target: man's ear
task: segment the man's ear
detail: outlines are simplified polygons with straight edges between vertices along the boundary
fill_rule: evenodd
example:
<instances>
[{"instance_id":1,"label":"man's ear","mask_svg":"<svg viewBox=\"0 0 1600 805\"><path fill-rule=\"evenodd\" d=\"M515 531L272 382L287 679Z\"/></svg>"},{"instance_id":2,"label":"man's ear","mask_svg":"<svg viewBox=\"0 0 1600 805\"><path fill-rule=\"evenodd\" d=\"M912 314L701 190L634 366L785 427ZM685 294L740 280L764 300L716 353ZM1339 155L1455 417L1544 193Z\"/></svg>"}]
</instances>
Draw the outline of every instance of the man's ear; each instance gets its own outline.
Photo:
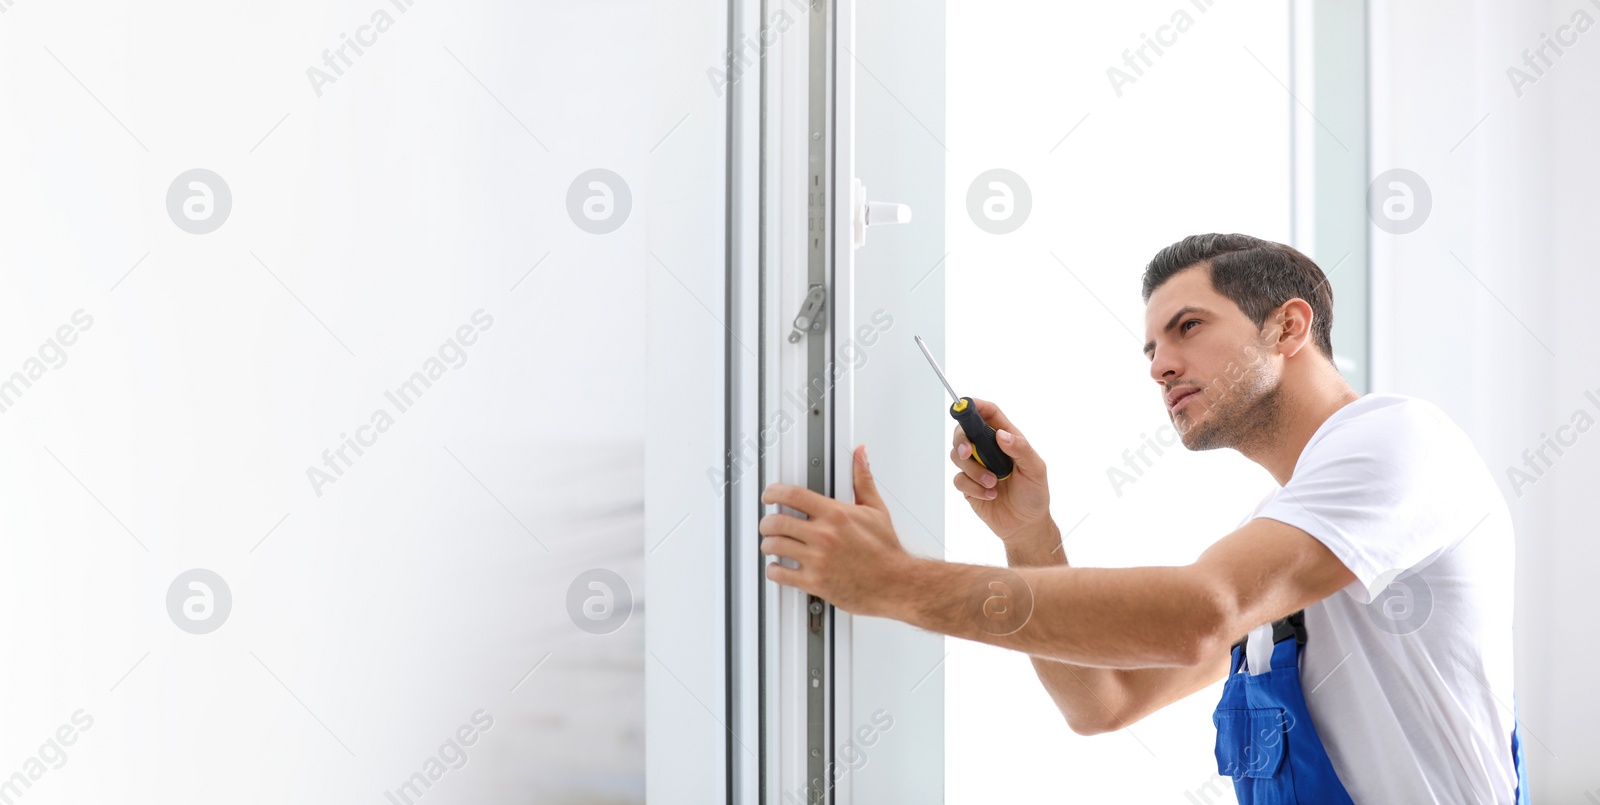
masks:
<instances>
[{"instance_id":1,"label":"man's ear","mask_svg":"<svg viewBox=\"0 0 1600 805\"><path fill-rule=\"evenodd\" d=\"M1275 342L1285 358L1292 356L1311 343L1311 328L1314 318L1314 313L1309 303L1298 297L1287 301L1272 314L1269 326L1276 330Z\"/></svg>"}]
</instances>

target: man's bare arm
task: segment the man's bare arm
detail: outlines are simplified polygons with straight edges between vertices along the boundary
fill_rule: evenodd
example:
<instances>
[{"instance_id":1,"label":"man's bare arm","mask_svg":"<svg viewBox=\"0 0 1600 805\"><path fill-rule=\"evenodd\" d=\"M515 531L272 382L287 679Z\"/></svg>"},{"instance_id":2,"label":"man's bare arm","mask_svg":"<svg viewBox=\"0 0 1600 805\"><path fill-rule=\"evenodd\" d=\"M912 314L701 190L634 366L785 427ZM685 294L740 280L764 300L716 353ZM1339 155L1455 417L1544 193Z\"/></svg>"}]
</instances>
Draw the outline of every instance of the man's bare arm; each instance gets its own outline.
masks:
<instances>
[{"instance_id":1,"label":"man's bare arm","mask_svg":"<svg viewBox=\"0 0 1600 805\"><path fill-rule=\"evenodd\" d=\"M1171 703L1186 697L1222 678L1228 670L1228 656L1219 654L1213 661L1191 666L1120 669L1080 665L1046 657L1030 656L1037 675L1072 730L1081 735L1092 735L1124 728ZM1007 543L1007 560L1012 567L1036 567L1063 566L1067 564L1059 530L1052 521L1037 537L1016 538Z\"/></svg>"},{"instance_id":2,"label":"man's bare arm","mask_svg":"<svg viewBox=\"0 0 1600 805\"><path fill-rule=\"evenodd\" d=\"M1355 577L1321 542L1300 529L1271 519L1256 518L1219 541L1190 566L1129 568L1021 567L1008 570L912 557L897 564L880 599L881 614L928 630L1081 665L1110 668L1187 667L1211 663L1250 628L1280 618L1337 592ZM985 628L984 613L972 611L970 592L992 589L996 574L1014 574L1016 605L1030 607L1021 626L1010 630Z\"/></svg>"}]
</instances>

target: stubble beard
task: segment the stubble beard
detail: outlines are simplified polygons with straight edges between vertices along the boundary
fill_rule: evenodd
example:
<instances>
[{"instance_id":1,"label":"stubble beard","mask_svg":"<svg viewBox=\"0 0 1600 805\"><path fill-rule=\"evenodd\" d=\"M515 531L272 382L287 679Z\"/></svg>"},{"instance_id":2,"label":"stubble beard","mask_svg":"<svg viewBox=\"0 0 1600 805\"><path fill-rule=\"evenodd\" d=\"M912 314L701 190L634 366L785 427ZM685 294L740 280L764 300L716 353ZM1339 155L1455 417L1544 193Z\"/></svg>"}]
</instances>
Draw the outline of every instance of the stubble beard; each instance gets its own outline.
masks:
<instances>
[{"instance_id":1,"label":"stubble beard","mask_svg":"<svg viewBox=\"0 0 1600 805\"><path fill-rule=\"evenodd\" d=\"M1203 418L1195 421L1188 412L1193 403L1175 417L1175 425L1186 448L1193 451L1233 448L1246 453L1251 446L1271 440L1280 428L1284 418L1286 403L1280 379L1268 376L1265 366L1258 362L1252 362L1243 376L1233 383L1214 383L1198 392L1206 396L1207 409Z\"/></svg>"}]
</instances>

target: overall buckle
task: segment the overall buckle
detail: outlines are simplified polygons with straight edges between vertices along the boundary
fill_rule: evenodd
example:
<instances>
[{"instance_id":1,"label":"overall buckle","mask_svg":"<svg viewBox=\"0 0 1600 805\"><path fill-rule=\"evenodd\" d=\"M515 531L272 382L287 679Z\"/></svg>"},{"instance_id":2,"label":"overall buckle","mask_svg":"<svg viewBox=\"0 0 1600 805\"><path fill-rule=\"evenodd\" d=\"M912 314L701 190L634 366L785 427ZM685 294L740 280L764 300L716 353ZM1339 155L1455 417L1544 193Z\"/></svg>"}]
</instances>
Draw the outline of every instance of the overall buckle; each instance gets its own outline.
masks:
<instances>
[{"instance_id":1,"label":"overall buckle","mask_svg":"<svg viewBox=\"0 0 1600 805\"><path fill-rule=\"evenodd\" d=\"M1292 636L1296 639L1298 645L1305 646L1307 633L1304 622L1304 609L1273 622L1273 637L1272 641L1274 645ZM1246 635L1233 644L1232 648L1241 648L1245 645L1248 635Z\"/></svg>"}]
</instances>

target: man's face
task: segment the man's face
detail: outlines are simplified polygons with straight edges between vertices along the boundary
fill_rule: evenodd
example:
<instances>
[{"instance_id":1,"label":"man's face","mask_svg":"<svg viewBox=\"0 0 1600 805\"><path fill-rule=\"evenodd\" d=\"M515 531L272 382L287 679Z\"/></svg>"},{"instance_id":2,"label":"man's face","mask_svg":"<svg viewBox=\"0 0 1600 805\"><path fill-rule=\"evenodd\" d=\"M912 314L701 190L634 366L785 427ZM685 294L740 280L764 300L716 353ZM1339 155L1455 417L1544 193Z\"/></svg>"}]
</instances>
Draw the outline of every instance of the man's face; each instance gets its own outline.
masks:
<instances>
[{"instance_id":1,"label":"man's face","mask_svg":"<svg viewBox=\"0 0 1600 805\"><path fill-rule=\"evenodd\" d=\"M1146 309L1146 356L1151 358L1151 375L1158 383L1170 417L1188 450L1203 450L1238 446L1249 438L1268 432L1282 414L1278 355L1271 343L1233 301L1212 289L1209 267L1201 266L1180 270L1152 293ZM1176 405L1169 404L1170 397L1177 397Z\"/></svg>"}]
</instances>

